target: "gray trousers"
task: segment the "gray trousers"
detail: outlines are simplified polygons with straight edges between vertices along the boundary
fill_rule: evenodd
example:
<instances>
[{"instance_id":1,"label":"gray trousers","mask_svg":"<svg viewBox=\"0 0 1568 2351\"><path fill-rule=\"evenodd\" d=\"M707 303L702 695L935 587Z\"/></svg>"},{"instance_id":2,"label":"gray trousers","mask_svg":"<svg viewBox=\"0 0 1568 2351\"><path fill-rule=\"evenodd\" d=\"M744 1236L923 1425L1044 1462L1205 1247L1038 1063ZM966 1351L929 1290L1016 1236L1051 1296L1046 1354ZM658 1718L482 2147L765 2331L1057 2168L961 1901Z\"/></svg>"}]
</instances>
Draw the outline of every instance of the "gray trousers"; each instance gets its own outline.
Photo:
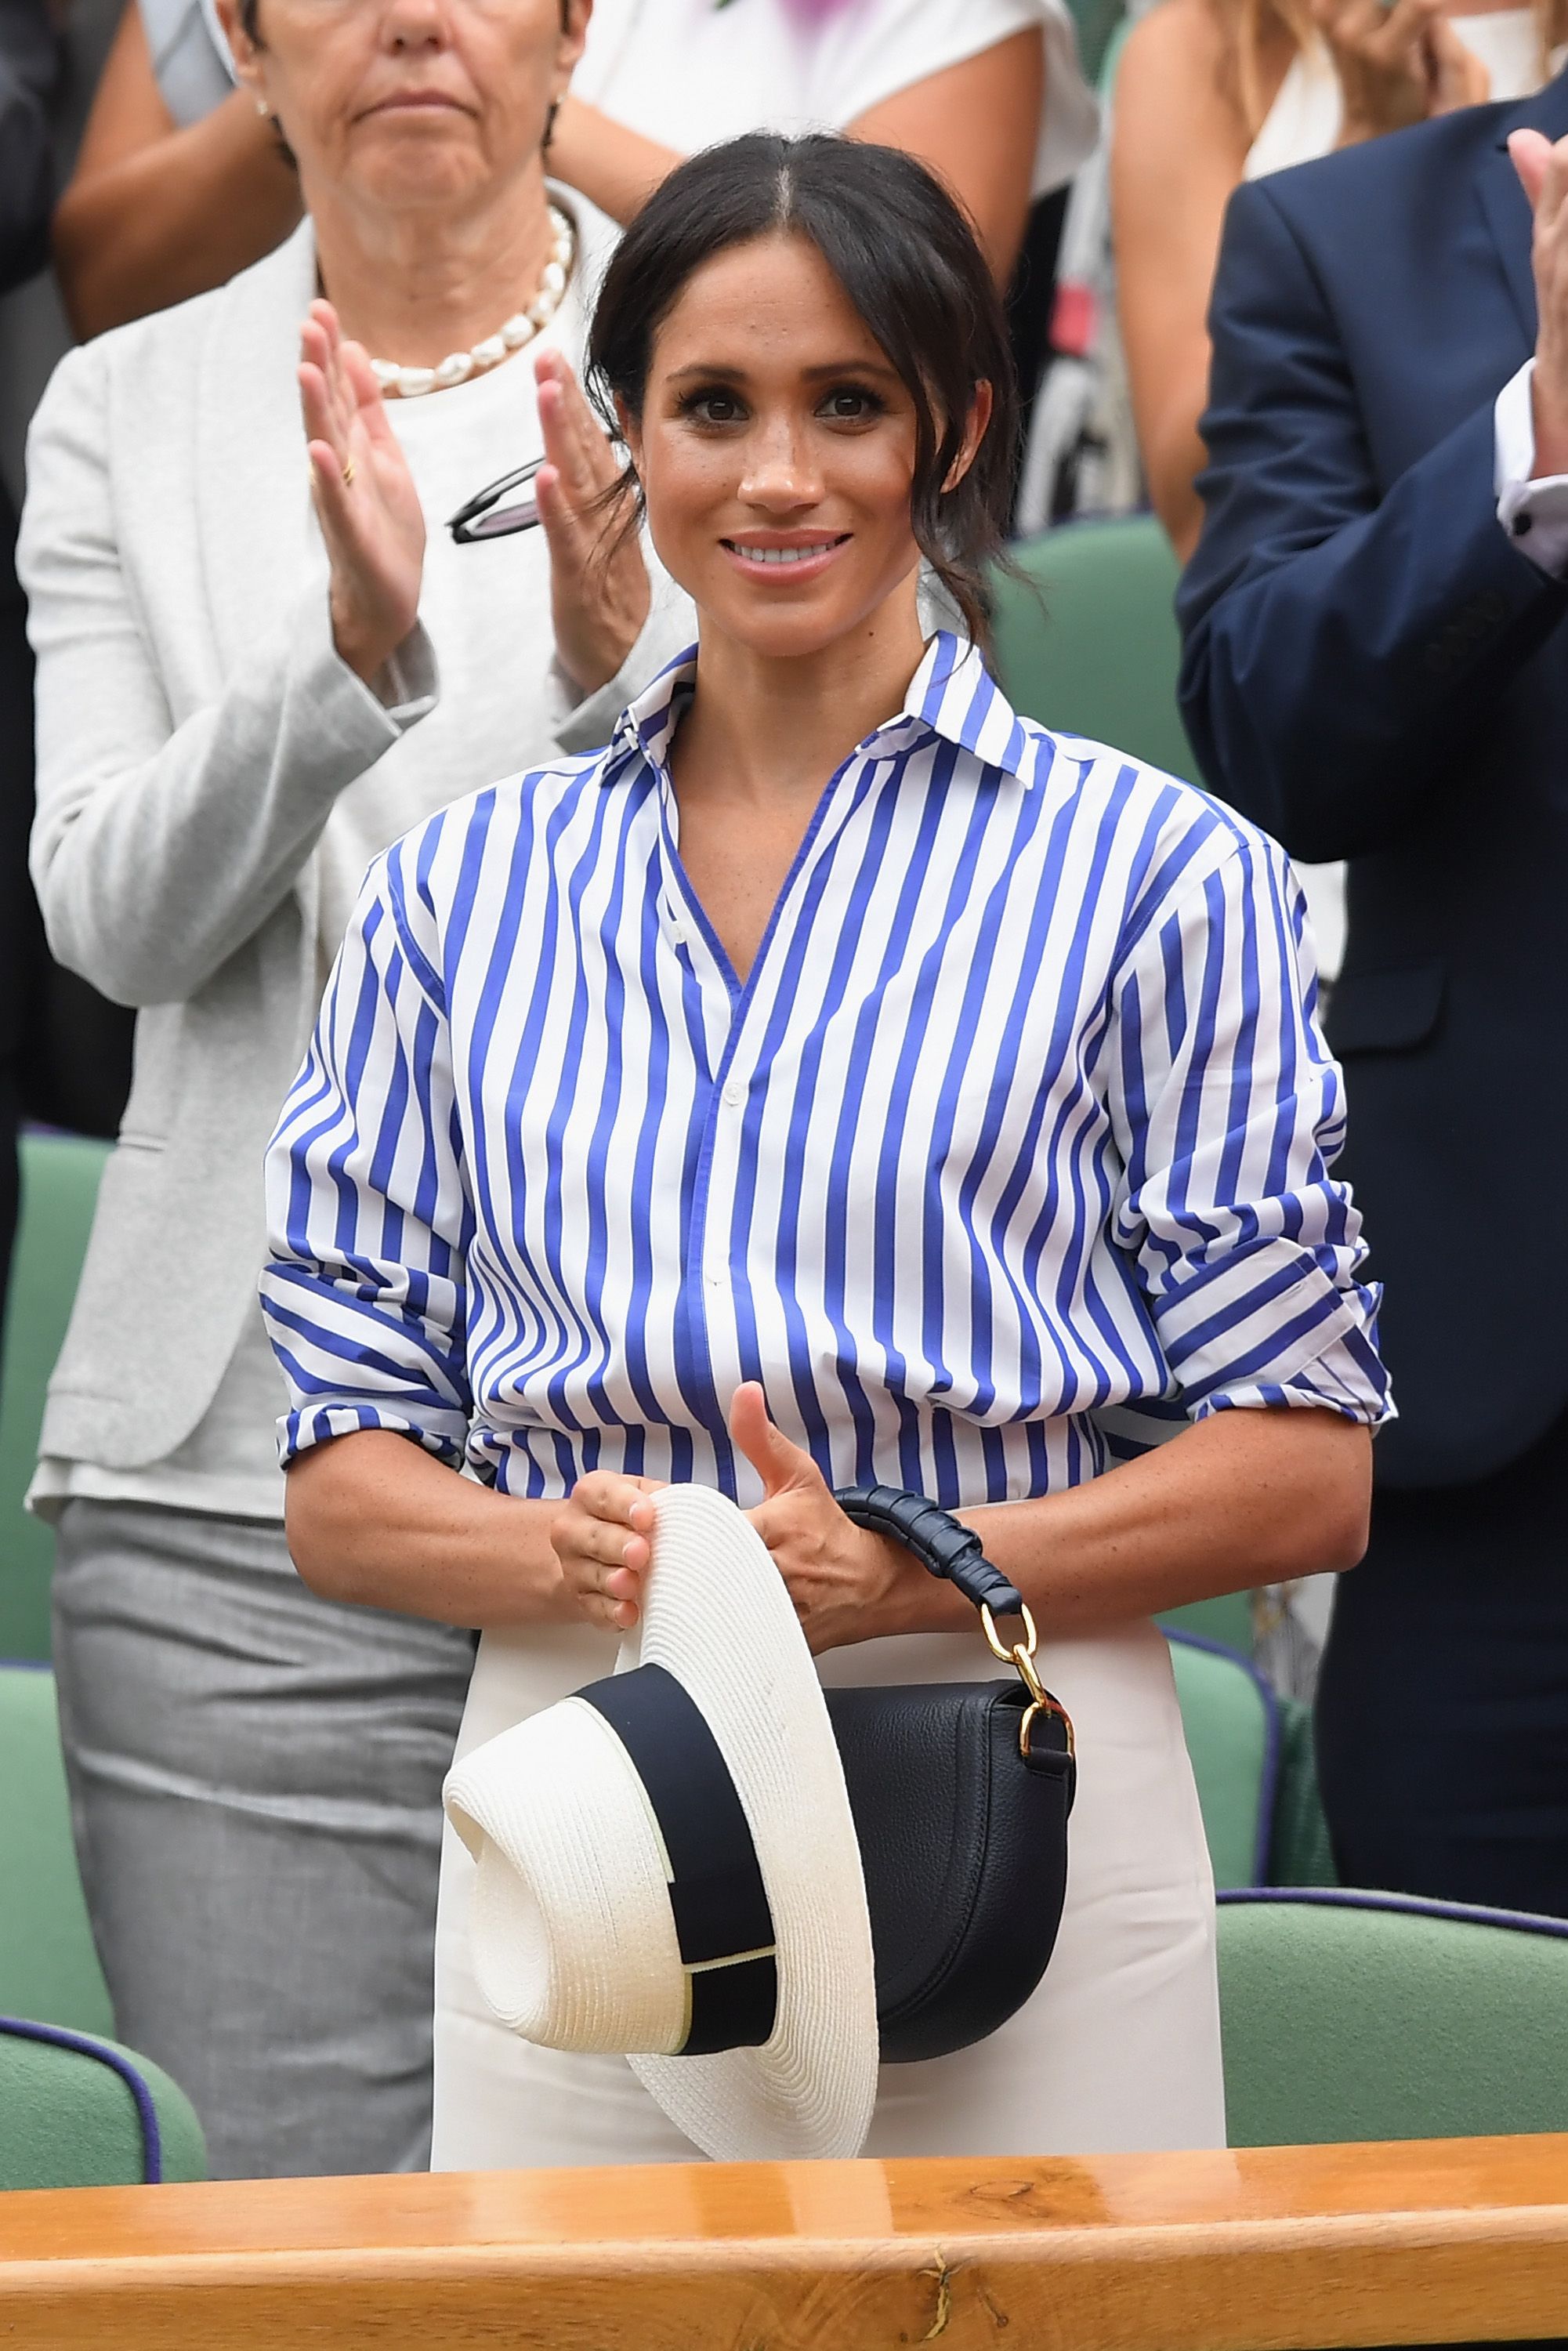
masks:
<instances>
[{"instance_id":1,"label":"gray trousers","mask_svg":"<svg viewBox=\"0 0 1568 2351\"><path fill-rule=\"evenodd\" d=\"M122 2040L164 2066L193 2099L207 2134L212 2173L220 2179L422 2169L429 2158L434 1934L441 1834L440 1789L453 1752L473 1663L474 1635L457 1629L317 1599L296 1576L280 1527L162 1507L77 1499L61 1514L54 1587L55 1659L76 1839L91 1921Z\"/></svg>"}]
</instances>

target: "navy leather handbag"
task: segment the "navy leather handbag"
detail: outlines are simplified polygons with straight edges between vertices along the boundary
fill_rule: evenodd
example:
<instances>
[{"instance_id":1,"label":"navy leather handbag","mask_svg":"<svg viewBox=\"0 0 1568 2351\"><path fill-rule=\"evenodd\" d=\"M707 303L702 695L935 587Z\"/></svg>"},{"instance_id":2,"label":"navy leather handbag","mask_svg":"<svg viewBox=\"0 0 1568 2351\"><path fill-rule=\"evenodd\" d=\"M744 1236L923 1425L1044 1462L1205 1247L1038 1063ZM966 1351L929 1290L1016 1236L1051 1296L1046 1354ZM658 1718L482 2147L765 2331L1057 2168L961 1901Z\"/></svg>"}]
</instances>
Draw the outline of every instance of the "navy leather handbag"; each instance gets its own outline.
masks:
<instances>
[{"instance_id":1,"label":"navy leather handbag","mask_svg":"<svg viewBox=\"0 0 1568 2351\"><path fill-rule=\"evenodd\" d=\"M1068 1823L1077 1774L1071 1722L1036 1672L1037 1629L1019 1593L985 1556L979 1537L921 1496L882 1485L841 1489L835 1499L854 1522L902 1542L934 1573L950 1580L976 1605L991 1652L1013 1675L968 1682L836 1688L825 1691L860 1844L872 1926L882 2057L906 2063L947 2053L986 2038L1019 2009L1040 1983L1053 1950L1066 1891ZM1023 1636L1009 1647L998 1631L998 1617L1019 1618Z\"/></svg>"}]
</instances>

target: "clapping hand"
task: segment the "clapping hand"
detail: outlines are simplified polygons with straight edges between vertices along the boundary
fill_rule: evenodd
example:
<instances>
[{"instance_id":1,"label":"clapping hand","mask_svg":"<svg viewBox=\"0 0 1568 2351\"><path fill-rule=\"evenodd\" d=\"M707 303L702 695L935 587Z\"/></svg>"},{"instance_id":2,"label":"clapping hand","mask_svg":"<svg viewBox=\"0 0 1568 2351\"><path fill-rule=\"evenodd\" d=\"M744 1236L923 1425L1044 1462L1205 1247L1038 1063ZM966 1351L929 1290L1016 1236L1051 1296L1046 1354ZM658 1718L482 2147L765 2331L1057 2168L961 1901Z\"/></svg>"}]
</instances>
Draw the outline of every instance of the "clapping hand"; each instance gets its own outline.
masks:
<instances>
[{"instance_id":1,"label":"clapping hand","mask_svg":"<svg viewBox=\"0 0 1568 2351\"><path fill-rule=\"evenodd\" d=\"M545 459L534 484L539 518L550 548L553 628L560 664L586 695L615 677L637 640L650 608L649 583L637 533L631 529L612 548L623 518L602 503L621 473L610 443L598 423L563 353L552 348L540 351L534 360Z\"/></svg>"},{"instance_id":2,"label":"clapping hand","mask_svg":"<svg viewBox=\"0 0 1568 2351\"><path fill-rule=\"evenodd\" d=\"M1532 387L1536 477L1568 473L1568 139L1554 145L1537 131L1519 131L1508 141L1510 153L1533 212L1532 266L1537 296L1538 325Z\"/></svg>"},{"instance_id":3,"label":"clapping hand","mask_svg":"<svg viewBox=\"0 0 1568 2351\"><path fill-rule=\"evenodd\" d=\"M1340 145L1356 143L1490 98L1490 76L1484 65L1461 41L1443 14L1445 0L1396 0L1387 7L1379 0L1312 0L1312 14L1332 57L1342 87L1343 110Z\"/></svg>"},{"instance_id":4,"label":"clapping hand","mask_svg":"<svg viewBox=\"0 0 1568 2351\"><path fill-rule=\"evenodd\" d=\"M340 658L367 684L413 630L417 617L425 540L424 519L411 472L386 414L379 386L361 346L344 338L332 305L318 299L302 327L298 382L310 464L312 496L329 560L329 606L334 643Z\"/></svg>"}]
</instances>

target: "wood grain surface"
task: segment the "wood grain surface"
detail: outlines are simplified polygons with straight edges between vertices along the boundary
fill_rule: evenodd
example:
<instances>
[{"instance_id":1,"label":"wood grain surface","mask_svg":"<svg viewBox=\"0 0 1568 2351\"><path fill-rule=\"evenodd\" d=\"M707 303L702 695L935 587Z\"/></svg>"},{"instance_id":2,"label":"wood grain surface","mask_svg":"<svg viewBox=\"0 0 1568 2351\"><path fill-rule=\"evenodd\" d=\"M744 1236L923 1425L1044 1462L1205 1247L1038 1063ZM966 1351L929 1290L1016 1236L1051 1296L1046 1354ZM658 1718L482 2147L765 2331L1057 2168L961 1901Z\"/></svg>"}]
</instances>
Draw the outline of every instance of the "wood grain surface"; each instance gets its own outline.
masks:
<instances>
[{"instance_id":1,"label":"wood grain surface","mask_svg":"<svg viewBox=\"0 0 1568 2351\"><path fill-rule=\"evenodd\" d=\"M507 2346L507 2351L862 2351L927 2343L964 2351L1298 2351L1568 2335L1568 2136L1083 2159L657 2168L239 2183L0 2195L0 2345L132 2351L326 2351L326 2346Z\"/></svg>"}]
</instances>

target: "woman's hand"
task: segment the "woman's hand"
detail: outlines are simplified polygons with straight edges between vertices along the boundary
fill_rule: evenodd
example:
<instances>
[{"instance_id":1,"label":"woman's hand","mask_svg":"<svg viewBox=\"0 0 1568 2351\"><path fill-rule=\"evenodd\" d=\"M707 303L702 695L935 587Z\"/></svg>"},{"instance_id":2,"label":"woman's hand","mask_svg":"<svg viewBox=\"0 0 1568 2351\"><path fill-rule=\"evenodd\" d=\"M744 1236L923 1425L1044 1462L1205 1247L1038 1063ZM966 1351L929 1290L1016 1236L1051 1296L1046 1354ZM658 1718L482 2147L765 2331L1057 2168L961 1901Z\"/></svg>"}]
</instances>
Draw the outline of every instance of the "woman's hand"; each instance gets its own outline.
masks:
<instances>
[{"instance_id":1,"label":"woman's hand","mask_svg":"<svg viewBox=\"0 0 1568 2351\"><path fill-rule=\"evenodd\" d=\"M643 1580L650 1561L654 1513L650 1497L661 1489L661 1481L619 1472L595 1471L578 1480L570 1498L551 1523L550 1535L570 1604L585 1621L615 1631L627 1631L637 1623Z\"/></svg>"},{"instance_id":2,"label":"woman's hand","mask_svg":"<svg viewBox=\"0 0 1568 2351\"><path fill-rule=\"evenodd\" d=\"M765 1499L747 1514L780 1571L813 1655L880 1635L919 1628L918 1603L936 1590L925 1569L900 1545L857 1527L840 1508L810 1454L783 1436L770 1421L762 1386L747 1382L736 1392L729 1416L731 1440L764 1479Z\"/></svg>"},{"instance_id":3,"label":"woman's hand","mask_svg":"<svg viewBox=\"0 0 1568 2351\"><path fill-rule=\"evenodd\" d=\"M649 581L637 534L632 530L606 555L605 541L621 528L622 518L600 503L620 476L616 459L563 354L552 349L540 352L534 360L545 459L534 485L539 517L549 546L555 643L561 665L586 696L608 683L619 672L643 629L650 605Z\"/></svg>"},{"instance_id":4,"label":"woman's hand","mask_svg":"<svg viewBox=\"0 0 1568 2351\"><path fill-rule=\"evenodd\" d=\"M343 338L333 306L318 299L302 328L298 381L311 469L312 496L330 563L329 602L334 644L343 662L368 684L412 631L417 617L425 540L424 517L411 473L385 413L381 392L362 347Z\"/></svg>"},{"instance_id":5,"label":"woman's hand","mask_svg":"<svg viewBox=\"0 0 1568 2351\"><path fill-rule=\"evenodd\" d=\"M1313 15L1337 71L1343 97L1343 117L1339 144L1346 147L1490 97L1490 76L1484 65L1462 44L1443 15L1444 0L1397 0L1386 8L1380 0L1313 0Z\"/></svg>"}]
</instances>

